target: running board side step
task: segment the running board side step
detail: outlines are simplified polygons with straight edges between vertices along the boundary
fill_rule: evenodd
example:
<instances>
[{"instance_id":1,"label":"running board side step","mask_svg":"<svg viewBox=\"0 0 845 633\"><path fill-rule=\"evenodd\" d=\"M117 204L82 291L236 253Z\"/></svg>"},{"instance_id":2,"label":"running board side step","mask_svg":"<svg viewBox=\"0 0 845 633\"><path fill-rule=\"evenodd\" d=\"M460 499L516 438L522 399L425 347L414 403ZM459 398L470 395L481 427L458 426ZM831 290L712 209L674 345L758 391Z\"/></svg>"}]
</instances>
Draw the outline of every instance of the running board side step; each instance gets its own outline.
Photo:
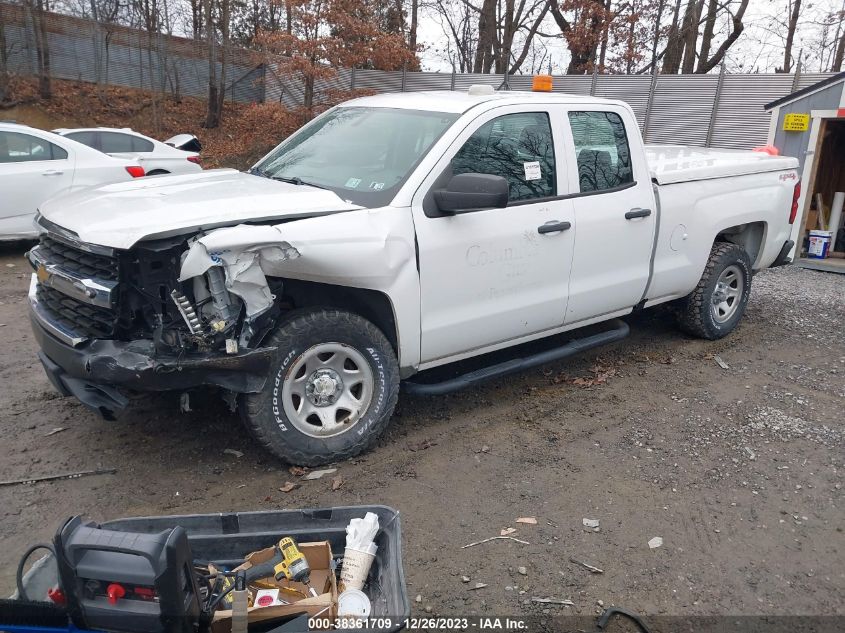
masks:
<instances>
[{"instance_id":1,"label":"running board side step","mask_svg":"<svg viewBox=\"0 0 845 633\"><path fill-rule=\"evenodd\" d=\"M427 396L448 394L470 386L479 384L488 380L527 370L554 361L560 360L587 350L623 339L629 334L630 329L627 323L618 318L610 322L614 329L571 341L565 345L528 356L507 361L473 371L442 382L429 384L404 381L402 385L405 392L414 395L423 395Z\"/></svg>"}]
</instances>

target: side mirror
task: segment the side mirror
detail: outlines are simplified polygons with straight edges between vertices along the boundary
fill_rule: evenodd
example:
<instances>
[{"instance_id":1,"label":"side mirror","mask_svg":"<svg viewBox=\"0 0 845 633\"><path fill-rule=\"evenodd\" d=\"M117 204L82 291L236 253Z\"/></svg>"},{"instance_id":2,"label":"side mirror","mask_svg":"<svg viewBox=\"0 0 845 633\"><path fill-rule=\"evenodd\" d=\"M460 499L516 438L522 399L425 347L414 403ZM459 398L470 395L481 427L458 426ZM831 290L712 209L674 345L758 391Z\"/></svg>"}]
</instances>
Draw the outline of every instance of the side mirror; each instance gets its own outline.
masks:
<instances>
[{"instance_id":1,"label":"side mirror","mask_svg":"<svg viewBox=\"0 0 845 633\"><path fill-rule=\"evenodd\" d=\"M475 173L456 174L444 189L434 191L434 198L439 210L446 214L453 214L462 213L474 210L490 208L503 208L507 206L509 198L509 188L507 180L501 176Z\"/></svg>"}]
</instances>

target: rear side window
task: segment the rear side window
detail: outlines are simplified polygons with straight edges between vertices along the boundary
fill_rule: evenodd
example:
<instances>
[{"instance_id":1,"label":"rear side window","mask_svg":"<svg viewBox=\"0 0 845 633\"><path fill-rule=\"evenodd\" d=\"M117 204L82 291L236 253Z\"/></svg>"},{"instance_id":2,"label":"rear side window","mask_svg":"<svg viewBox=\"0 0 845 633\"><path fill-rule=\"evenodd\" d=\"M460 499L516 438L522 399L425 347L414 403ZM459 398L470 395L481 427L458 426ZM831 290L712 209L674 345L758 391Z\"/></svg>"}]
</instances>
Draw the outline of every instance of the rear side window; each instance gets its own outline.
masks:
<instances>
[{"instance_id":1,"label":"rear side window","mask_svg":"<svg viewBox=\"0 0 845 633\"><path fill-rule=\"evenodd\" d=\"M83 131L81 132L77 132L66 134L66 137L90 147L98 149L97 137L97 133L92 131Z\"/></svg>"},{"instance_id":2,"label":"rear side window","mask_svg":"<svg viewBox=\"0 0 845 633\"><path fill-rule=\"evenodd\" d=\"M105 153L128 153L133 152L133 137L130 135L111 132L100 132L100 150Z\"/></svg>"},{"instance_id":3,"label":"rear side window","mask_svg":"<svg viewBox=\"0 0 845 633\"><path fill-rule=\"evenodd\" d=\"M585 112L573 111L568 114L573 135L579 176L580 190L583 193L613 189L633 182L633 174L629 146L623 121L618 114L611 112Z\"/></svg>"},{"instance_id":4,"label":"rear side window","mask_svg":"<svg viewBox=\"0 0 845 633\"><path fill-rule=\"evenodd\" d=\"M11 163L41 161L58 160L66 159L68 155L67 151L57 145L43 139L26 134L13 132L0 132L0 163Z\"/></svg>"},{"instance_id":5,"label":"rear side window","mask_svg":"<svg viewBox=\"0 0 845 633\"><path fill-rule=\"evenodd\" d=\"M477 173L503 176L509 181L509 201L521 201L556 196L555 160L552 134L548 115L544 113L520 113L501 116L482 125L466 142L452 160L453 174Z\"/></svg>"},{"instance_id":6,"label":"rear side window","mask_svg":"<svg viewBox=\"0 0 845 633\"><path fill-rule=\"evenodd\" d=\"M145 139L135 136L131 136L131 144L133 152L153 152L154 148L153 143Z\"/></svg>"}]
</instances>

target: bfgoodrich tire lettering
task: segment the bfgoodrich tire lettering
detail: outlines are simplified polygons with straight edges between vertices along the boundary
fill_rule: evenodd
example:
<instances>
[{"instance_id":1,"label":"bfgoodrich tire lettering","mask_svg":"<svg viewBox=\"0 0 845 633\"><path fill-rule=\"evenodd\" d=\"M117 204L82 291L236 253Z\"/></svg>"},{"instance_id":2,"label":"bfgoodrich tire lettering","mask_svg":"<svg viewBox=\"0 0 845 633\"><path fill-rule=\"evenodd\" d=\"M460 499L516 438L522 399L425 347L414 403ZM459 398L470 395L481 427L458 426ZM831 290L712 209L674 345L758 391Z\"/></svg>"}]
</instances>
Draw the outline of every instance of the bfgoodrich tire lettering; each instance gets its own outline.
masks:
<instances>
[{"instance_id":1,"label":"bfgoodrich tire lettering","mask_svg":"<svg viewBox=\"0 0 845 633\"><path fill-rule=\"evenodd\" d=\"M383 333L370 322L352 313L329 309L301 312L279 326L264 343L278 347L277 361L261 393L243 395L240 408L246 426L258 441L272 453L292 464L314 466L342 460L364 452L374 444L389 422L398 398L399 382L398 364L393 350Z\"/></svg>"},{"instance_id":2,"label":"bfgoodrich tire lettering","mask_svg":"<svg viewBox=\"0 0 845 633\"><path fill-rule=\"evenodd\" d=\"M712 340L722 338L735 329L744 313L750 293L752 276L751 261L744 248L731 243L717 242L713 246L702 276L694 291L679 302L679 323L681 328L688 333L701 338Z\"/></svg>"}]
</instances>

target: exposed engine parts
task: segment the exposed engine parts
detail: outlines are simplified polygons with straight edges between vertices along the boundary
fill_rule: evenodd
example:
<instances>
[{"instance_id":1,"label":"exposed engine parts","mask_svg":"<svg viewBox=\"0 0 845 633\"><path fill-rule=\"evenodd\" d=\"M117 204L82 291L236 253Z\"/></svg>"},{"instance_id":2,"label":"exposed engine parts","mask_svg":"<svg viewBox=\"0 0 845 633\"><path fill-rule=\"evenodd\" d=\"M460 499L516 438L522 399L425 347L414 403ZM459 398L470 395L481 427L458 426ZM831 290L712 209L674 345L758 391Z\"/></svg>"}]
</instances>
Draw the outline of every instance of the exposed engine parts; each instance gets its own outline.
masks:
<instances>
[{"instance_id":1,"label":"exposed engine parts","mask_svg":"<svg viewBox=\"0 0 845 633\"><path fill-rule=\"evenodd\" d=\"M171 293L174 302L192 334L199 335L203 333L202 325L191 302L182 294L177 290L173 289Z\"/></svg>"}]
</instances>

